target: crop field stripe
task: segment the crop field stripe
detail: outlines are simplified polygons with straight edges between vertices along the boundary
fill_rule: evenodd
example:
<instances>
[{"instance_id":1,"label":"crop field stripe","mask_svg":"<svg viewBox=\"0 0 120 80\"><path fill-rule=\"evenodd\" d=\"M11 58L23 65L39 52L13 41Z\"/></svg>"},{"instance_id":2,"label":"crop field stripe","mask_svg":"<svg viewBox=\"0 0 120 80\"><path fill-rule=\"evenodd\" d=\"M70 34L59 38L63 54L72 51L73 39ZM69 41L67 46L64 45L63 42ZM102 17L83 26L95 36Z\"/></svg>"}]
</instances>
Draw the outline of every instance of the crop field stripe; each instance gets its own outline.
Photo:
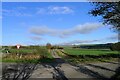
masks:
<instances>
[{"instance_id":1,"label":"crop field stripe","mask_svg":"<svg viewBox=\"0 0 120 80\"><path fill-rule=\"evenodd\" d=\"M105 50L91 49L70 49L66 48L68 49L64 49L65 53L66 53L70 55L102 55L105 54L103 55L107 54L105 55L110 54L119 54L118 51L115 51Z\"/></svg>"}]
</instances>

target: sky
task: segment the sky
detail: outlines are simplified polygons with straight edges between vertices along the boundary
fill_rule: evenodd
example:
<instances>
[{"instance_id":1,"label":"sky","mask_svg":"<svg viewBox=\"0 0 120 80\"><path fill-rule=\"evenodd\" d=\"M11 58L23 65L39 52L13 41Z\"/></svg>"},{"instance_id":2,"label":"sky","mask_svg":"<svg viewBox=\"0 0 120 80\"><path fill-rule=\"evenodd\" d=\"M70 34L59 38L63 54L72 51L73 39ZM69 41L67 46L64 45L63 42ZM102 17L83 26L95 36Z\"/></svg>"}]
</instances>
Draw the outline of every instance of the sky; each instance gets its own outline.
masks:
<instances>
[{"instance_id":1,"label":"sky","mask_svg":"<svg viewBox=\"0 0 120 80\"><path fill-rule=\"evenodd\" d=\"M88 14L89 11L95 7L90 3L88 2L42 2L3 2L2 5L2 45L14 45L18 44L27 45L45 45L46 43L50 43L54 45L60 45L87 44L99 44L104 43L117 42L117 33L116 33L110 29L111 25L103 25L102 22L101 17L93 17L92 15Z\"/></svg>"}]
</instances>

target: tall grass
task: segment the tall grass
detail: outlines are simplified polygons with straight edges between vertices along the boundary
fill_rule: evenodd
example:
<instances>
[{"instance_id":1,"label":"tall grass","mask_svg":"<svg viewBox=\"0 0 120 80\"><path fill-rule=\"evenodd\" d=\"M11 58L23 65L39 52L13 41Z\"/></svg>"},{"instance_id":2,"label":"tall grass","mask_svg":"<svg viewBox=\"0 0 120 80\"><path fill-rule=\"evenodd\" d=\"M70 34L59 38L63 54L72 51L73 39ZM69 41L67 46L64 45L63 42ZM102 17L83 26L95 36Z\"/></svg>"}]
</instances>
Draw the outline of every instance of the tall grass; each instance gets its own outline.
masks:
<instances>
[{"instance_id":1,"label":"tall grass","mask_svg":"<svg viewBox=\"0 0 120 80\"><path fill-rule=\"evenodd\" d=\"M31 46L33 47L21 48L19 50L14 48L15 49L9 49L10 54L9 54L5 57L3 58L3 62L39 62L40 60L41 59L52 58L51 54L50 54L46 48L47 47L35 46ZM19 56L21 56L22 55L21 59Z\"/></svg>"}]
</instances>

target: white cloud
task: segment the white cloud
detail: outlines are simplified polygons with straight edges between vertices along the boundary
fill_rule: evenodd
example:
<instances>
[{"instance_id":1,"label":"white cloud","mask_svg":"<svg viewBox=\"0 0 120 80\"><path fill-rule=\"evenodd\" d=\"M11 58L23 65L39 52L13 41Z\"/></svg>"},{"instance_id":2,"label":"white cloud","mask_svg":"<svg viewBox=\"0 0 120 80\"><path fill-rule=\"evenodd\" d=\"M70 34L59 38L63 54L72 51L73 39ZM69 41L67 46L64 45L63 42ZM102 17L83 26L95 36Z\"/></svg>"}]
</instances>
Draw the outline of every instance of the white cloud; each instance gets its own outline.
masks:
<instances>
[{"instance_id":1,"label":"white cloud","mask_svg":"<svg viewBox=\"0 0 120 80\"><path fill-rule=\"evenodd\" d=\"M112 34L114 35L110 35L106 37L100 39L96 39L90 40L91 39L87 40L76 40L64 42L57 44L59 45L63 44L61 45L73 45L82 44L86 44L90 43L99 42L100 43L101 41L104 45L104 43L108 43L112 41L112 42L116 42L117 39L118 41L118 34Z\"/></svg>"},{"instance_id":2,"label":"white cloud","mask_svg":"<svg viewBox=\"0 0 120 80\"><path fill-rule=\"evenodd\" d=\"M42 14L69 14L74 12L72 8L65 6L50 6L46 7L40 8L35 8L38 10L33 12L34 14L35 15ZM19 6L20 7L16 7L11 9L2 9L2 14L6 16L32 16L34 15L33 14L29 13L28 13L25 11L32 10L32 8L23 7Z\"/></svg>"},{"instance_id":3,"label":"white cloud","mask_svg":"<svg viewBox=\"0 0 120 80\"><path fill-rule=\"evenodd\" d=\"M53 7L48 7L48 9L50 12L48 13L53 14L67 14L75 12L69 7L63 6L64 7L55 6Z\"/></svg>"},{"instance_id":4,"label":"white cloud","mask_svg":"<svg viewBox=\"0 0 120 80\"><path fill-rule=\"evenodd\" d=\"M22 7L18 7L15 9L24 10L28 8L26 7L20 6Z\"/></svg>"},{"instance_id":5,"label":"white cloud","mask_svg":"<svg viewBox=\"0 0 120 80\"><path fill-rule=\"evenodd\" d=\"M40 35L44 35L57 36L63 38L76 34L87 34L92 32L105 25L101 24L102 23L86 23L84 24L83 24L75 26L74 27L69 29L63 30L52 29L46 26L42 26L34 27L30 28L30 33Z\"/></svg>"},{"instance_id":6,"label":"white cloud","mask_svg":"<svg viewBox=\"0 0 120 80\"><path fill-rule=\"evenodd\" d=\"M75 41L65 42L59 44L66 45L75 45L73 44L77 45L75 44L81 44L86 43L84 44L88 43L97 42L101 40L73 40Z\"/></svg>"},{"instance_id":7,"label":"white cloud","mask_svg":"<svg viewBox=\"0 0 120 80\"><path fill-rule=\"evenodd\" d=\"M80 33L78 34L87 34L93 32L95 30L96 30L101 27L104 26L102 23L84 23L86 24L81 24L76 26L71 29L70 29L63 31L63 35L68 35Z\"/></svg>"},{"instance_id":8,"label":"white cloud","mask_svg":"<svg viewBox=\"0 0 120 80\"><path fill-rule=\"evenodd\" d=\"M19 10L11 9L3 9L2 12L3 15L6 16L32 16L32 14L26 13L24 13L26 12L21 10L17 9Z\"/></svg>"},{"instance_id":9,"label":"white cloud","mask_svg":"<svg viewBox=\"0 0 120 80\"><path fill-rule=\"evenodd\" d=\"M49 27L44 26L40 26L38 27L33 27L30 29L30 33L36 34L39 35L43 35L47 34L52 35L57 32L56 31L56 30L48 28Z\"/></svg>"},{"instance_id":10,"label":"white cloud","mask_svg":"<svg viewBox=\"0 0 120 80\"><path fill-rule=\"evenodd\" d=\"M74 12L72 8L65 6L48 6L50 7L42 8L38 8L37 13L38 14L70 14Z\"/></svg>"},{"instance_id":11,"label":"white cloud","mask_svg":"<svg viewBox=\"0 0 120 80\"><path fill-rule=\"evenodd\" d=\"M14 10L2 9L3 14L4 13L7 13L14 12Z\"/></svg>"},{"instance_id":12,"label":"white cloud","mask_svg":"<svg viewBox=\"0 0 120 80\"><path fill-rule=\"evenodd\" d=\"M38 36L32 36L30 37L33 41L34 40L38 41L44 39Z\"/></svg>"},{"instance_id":13,"label":"white cloud","mask_svg":"<svg viewBox=\"0 0 120 80\"><path fill-rule=\"evenodd\" d=\"M35 13L40 14L46 14L47 12L48 11L44 8L37 8L37 12Z\"/></svg>"}]
</instances>

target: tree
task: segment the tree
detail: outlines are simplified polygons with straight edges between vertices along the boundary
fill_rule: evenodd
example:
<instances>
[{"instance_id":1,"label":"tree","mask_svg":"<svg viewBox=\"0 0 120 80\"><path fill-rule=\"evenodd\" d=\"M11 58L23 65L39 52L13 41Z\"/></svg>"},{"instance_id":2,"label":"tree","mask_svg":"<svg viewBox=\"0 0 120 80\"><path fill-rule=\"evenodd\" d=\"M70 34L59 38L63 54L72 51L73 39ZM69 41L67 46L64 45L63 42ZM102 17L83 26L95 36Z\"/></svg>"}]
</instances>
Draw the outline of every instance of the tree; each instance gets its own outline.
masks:
<instances>
[{"instance_id":1,"label":"tree","mask_svg":"<svg viewBox=\"0 0 120 80\"><path fill-rule=\"evenodd\" d=\"M90 11L89 14L92 14L94 16L102 16L103 23L106 24L113 25L113 27L112 27L114 30L119 32L120 30L120 1L118 2L93 2L93 3L95 6L95 8Z\"/></svg>"},{"instance_id":2,"label":"tree","mask_svg":"<svg viewBox=\"0 0 120 80\"><path fill-rule=\"evenodd\" d=\"M112 51L120 51L120 42L119 42L112 44L110 48Z\"/></svg>"},{"instance_id":3,"label":"tree","mask_svg":"<svg viewBox=\"0 0 120 80\"><path fill-rule=\"evenodd\" d=\"M51 49L52 45L49 43L47 43L46 46L47 49Z\"/></svg>"}]
</instances>

